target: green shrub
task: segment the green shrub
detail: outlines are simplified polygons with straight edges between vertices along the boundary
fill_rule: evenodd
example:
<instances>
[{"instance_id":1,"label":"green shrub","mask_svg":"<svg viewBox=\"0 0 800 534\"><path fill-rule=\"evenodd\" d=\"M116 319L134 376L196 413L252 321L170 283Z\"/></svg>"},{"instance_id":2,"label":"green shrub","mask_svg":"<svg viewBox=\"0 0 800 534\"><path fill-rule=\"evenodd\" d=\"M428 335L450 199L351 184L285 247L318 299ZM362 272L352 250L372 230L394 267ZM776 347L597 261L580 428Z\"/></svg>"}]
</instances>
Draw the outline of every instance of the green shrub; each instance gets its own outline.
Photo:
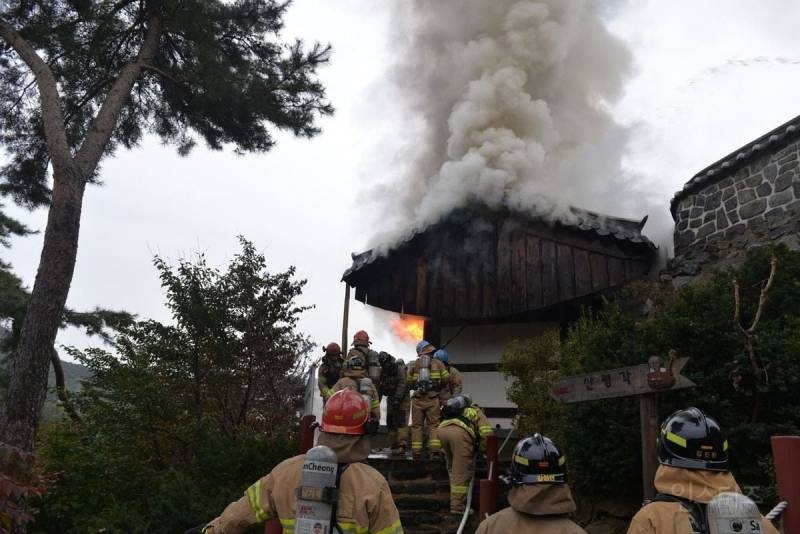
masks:
<instances>
[{"instance_id":1,"label":"green shrub","mask_svg":"<svg viewBox=\"0 0 800 534\"><path fill-rule=\"evenodd\" d=\"M741 486L752 488L760 499L775 499L769 436L781 434L800 435L800 406L795 402L800 380L800 254L782 247L753 249L739 270L716 273L710 281L673 291L670 284L647 283L632 285L604 304L600 311L586 311L560 341L554 338L510 345L503 357L503 371L514 379L508 397L521 407L521 431L551 433L568 451L570 469L578 492L584 496L623 495L639 498L641 490L641 462L638 401L633 397L564 405L547 396L548 384L569 375L643 363L654 353L665 357L671 349L691 359L683 371L698 387L659 394L659 414L662 418L678 408L694 405L714 416L724 428L731 444L732 468ZM777 257L777 270L762 317L755 330L755 352L766 371L766 376L755 376L744 348L744 338L734 320L733 278L737 277L741 290L741 324L750 327L757 308L761 287L769 275L771 255Z\"/></svg>"},{"instance_id":2,"label":"green shrub","mask_svg":"<svg viewBox=\"0 0 800 534\"><path fill-rule=\"evenodd\" d=\"M48 471L57 475L56 484L47 491L38 504L39 512L29 531L33 533L82 533L96 531L135 533L176 533L209 520L220 513L229 502L240 497L248 486L272 469L278 462L296 453L297 442L276 432L277 437L251 435L232 438L210 430L198 431L196 443L186 444L191 458L177 458L174 465L164 466L152 456L152 450L138 447L133 436L114 436L98 433L88 436L79 433L67 422L50 425L44 429L39 450L40 456Z\"/></svg>"},{"instance_id":3,"label":"green shrub","mask_svg":"<svg viewBox=\"0 0 800 534\"><path fill-rule=\"evenodd\" d=\"M239 498L244 490L281 460L295 453L299 406L302 399L304 362L312 344L296 328L299 315L307 308L295 304L305 281L295 281L293 269L273 275L266 271L266 259L241 237L242 250L223 272L208 265L201 255L195 262L183 261L173 268L157 257L155 261L173 318L172 325L150 320L136 322L121 328L112 353L98 348L69 352L90 370L74 400L82 419L81 430L66 421L44 428L38 450L47 472L56 475L56 484L43 496L32 532L77 532L176 533L216 517L229 501Z\"/></svg>"}]
</instances>

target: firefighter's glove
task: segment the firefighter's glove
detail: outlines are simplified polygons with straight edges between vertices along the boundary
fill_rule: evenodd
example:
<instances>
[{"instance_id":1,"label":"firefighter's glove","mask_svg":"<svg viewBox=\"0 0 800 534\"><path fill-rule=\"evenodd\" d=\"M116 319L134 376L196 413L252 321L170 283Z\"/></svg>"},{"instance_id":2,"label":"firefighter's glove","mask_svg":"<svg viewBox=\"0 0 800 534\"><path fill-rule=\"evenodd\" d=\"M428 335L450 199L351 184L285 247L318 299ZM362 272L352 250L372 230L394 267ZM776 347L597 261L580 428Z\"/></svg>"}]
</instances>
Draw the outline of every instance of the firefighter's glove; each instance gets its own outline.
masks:
<instances>
[{"instance_id":1,"label":"firefighter's glove","mask_svg":"<svg viewBox=\"0 0 800 534\"><path fill-rule=\"evenodd\" d=\"M365 434L369 435L373 435L377 433L379 426L379 421L375 419L371 419L366 423L364 424L364 428Z\"/></svg>"},{"instance_id":2,"label":"firefighter's glove","mask_svg":"<svg viewBox=\"0 0 800 534\"><path fill-rule=\"evenodd\" d=\"M205 523L191 528L185 531L184 534L202 534L204 530L207 525Z\"/></svg>"}]
</instances>

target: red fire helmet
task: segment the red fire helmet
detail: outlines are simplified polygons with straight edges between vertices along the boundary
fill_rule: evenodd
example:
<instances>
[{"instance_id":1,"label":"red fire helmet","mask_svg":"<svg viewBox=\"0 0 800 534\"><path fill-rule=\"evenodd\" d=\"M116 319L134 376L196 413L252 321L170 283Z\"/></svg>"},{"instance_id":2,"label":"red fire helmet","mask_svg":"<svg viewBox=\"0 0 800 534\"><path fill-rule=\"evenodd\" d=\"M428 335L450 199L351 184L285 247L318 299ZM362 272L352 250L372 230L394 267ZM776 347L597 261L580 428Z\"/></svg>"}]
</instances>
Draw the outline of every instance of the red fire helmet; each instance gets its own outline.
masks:
<instances>
[{"instance_id":1,"label":"red fire helmet","mask_svg":"<svg viewBox=\"0 0 800 534\"><path fill-rule=\"evenodd\" d=\"M342 351L340 346L339 344L335 342L331 342L326 346L325 350L326 354L331 355L340 355Z\"/></svg>"},{"instance_id":2,"label":"red fire helmet","mask_svg":"<svg viewBox=\"0 0 800 534\"><path fill-rule=\"evenodd\" d=\"M353 339L353 343L369 343L370 341L369 336L367 332L363 330L359 330L361 331L356 332Z\"/></svg>"},{"instance_id":3,"label":"red fire helmet","mask_svg":"<svg viewBox=\"0 0 800 534\"><path fill-rule=\"evenodd\" d=\"M370 408L366 400L359 392L349 389L343 389L333 394L326 402L323 413L321 430L328 433L354 435L364 434L364 424L368 421L370 414Z\"/></svg>"}]
</instances>

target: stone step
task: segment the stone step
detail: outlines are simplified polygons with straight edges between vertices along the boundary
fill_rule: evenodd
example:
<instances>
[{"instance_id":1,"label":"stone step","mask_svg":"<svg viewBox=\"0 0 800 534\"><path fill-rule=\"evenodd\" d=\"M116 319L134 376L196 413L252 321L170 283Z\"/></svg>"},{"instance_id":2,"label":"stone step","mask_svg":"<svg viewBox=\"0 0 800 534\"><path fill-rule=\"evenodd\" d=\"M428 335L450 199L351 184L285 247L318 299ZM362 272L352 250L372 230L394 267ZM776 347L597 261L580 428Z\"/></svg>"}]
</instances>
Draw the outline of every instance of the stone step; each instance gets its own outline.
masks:
<instances>
[{"instance_id":1,"label":"stone step","mask_svg":"<svg viewBox=\"0 0 800 534\"><path fill-rule=\"evenodd\" d=\"M404 531L408 534L451 534L457 531L459 518L454 518L449 512L449 478L443 460L414 460L406 458L375 454L370 456L369 463L385 476L388 482L401 518ZM468 523L465 533L473 533L478 524L474 516Z\"/></svg>"}]
</instances>

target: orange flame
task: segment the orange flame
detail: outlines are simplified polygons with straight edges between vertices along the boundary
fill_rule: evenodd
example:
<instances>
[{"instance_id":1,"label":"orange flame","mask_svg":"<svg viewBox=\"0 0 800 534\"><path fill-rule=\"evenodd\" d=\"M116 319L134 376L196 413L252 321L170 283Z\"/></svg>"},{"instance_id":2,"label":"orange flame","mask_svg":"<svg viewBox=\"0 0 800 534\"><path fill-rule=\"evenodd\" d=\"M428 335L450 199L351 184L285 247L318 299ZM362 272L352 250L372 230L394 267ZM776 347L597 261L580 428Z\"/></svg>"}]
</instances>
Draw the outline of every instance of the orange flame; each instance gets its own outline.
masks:
<instances>
[{"instance_id":1,"label":"orange flame","mask_svg":"<svg viewBox=\"0 0 800 534\"><path fill-rule=\"evenodd\" d=\"M390 321L390 325L395 335L404 342L415 343L423 339L424 325L424 317L409 315L401 315L395 318Z\"/></svg>"}]
</instances>

